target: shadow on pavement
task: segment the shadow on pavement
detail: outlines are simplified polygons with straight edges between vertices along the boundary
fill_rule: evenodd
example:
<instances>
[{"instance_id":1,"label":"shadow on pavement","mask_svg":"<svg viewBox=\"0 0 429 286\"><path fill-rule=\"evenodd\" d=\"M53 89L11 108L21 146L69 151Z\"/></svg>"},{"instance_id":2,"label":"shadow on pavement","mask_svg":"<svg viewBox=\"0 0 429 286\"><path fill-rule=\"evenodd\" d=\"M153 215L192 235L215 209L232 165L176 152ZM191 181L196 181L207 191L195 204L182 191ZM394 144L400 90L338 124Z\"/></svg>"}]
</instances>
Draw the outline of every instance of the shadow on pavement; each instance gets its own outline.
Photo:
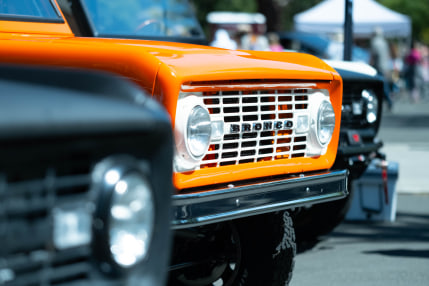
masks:
<instances>
[{"instance_id":1,"label":"shadow on pavement","mask_svg":"<svg viewBox=\"0 0 429 286\"><path fill-rule=\"evenodd\" d=\"M334 231L330 236L337 237L355 237L364 240L372 241L376 240L391 241L396 241L400 242L411 241L416 242L420 241L425 242L429 241L429 215L399 212L397 214L395 222L345 222L337 228Z\"/></svg>"},{"instance_id":2,"label":"shadow on pavement","mask_svg":"<svg viewBox=\"0 0 429 286\"><path fill-rule=\"evenodd\" d=\"M396 218L395 222L358 221L356 222L346 221L341 224L331 233L316 240L298 241L298 253L302 253L317 247L320 243L329 238L334 238L337 244L349 244L365 242L396 242L400 243L421 242L429 242L429 215L404 212L398 212ZM367 253L376 253L393 256L407 256L429 258L429 251L416 251L405 249L389 250L390 251L381 250Z\"/></svg>"},{"instance_id":3,"label":"shadow on pavement","mask_svg":"<svg viewBox=\"0 0 429 286\"><path fill-rule=\"evenodd\" d=\"M388 256L401 257L425 258L429 259L429 250L420 250L400 249L395 249L391 250L386 250L370 251L366 251L362 253L369 254L379 254Z\"/></svg>"}]
</instances>

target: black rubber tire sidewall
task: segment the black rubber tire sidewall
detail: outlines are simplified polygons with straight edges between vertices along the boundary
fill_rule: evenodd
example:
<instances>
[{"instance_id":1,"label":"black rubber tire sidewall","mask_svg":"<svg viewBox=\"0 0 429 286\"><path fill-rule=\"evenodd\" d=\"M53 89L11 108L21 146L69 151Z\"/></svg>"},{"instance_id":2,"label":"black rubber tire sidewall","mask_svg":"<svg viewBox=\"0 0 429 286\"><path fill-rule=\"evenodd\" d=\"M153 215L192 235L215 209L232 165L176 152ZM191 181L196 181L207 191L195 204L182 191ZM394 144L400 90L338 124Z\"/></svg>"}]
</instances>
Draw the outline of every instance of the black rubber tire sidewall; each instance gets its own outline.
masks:
<instances>
[{"instance_id":1,"label":"black rubber tire sidewall","mask_svg":"<svg viewBox=\"0 0 429 286\"><path fill-rule=\"evenodd\" d=\"M242 249L242 255L240 263L240 268L234 285L247 286L257 286L266 285L281 286L288 285L292 277L292 273L294 265L294 259L296 252L295 235L291 218L287 212L276 212L242 219L235 222L240 238L240 242Z\"/></svg>"}]
</instances>

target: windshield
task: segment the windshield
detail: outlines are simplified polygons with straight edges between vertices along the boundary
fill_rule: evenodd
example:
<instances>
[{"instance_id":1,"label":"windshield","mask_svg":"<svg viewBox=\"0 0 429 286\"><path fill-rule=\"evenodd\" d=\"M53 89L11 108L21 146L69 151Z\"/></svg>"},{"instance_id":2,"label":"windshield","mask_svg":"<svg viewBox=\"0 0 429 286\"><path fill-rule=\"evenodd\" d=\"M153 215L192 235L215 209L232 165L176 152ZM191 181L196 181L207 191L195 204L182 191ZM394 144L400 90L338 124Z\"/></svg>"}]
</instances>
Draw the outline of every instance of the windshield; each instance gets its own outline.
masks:
<instances>
[{"instance_id":1,"label":"windshield","mask_svg":"<svg viewBox=\"0 0 429 286\"><path fill-rule=\"evenodd\" d=\"M96 36L121 36L144 37L203 37L202 30L194 15L192 8L187 0L85 0L81 0L82 5L89 20L91 26Z\"/></svg>"},{"instance_id":2,"label":"windshield","mask_svg":"<svg viewBox=\"0 0 429 286\"><path fill-rule=\"evenodd\" d=\"M50 22L53 21L62 21L62 19L55 8L50 0L0 0L0 19L11 19L15 18L21 20Z\"/></svg>"}]
</instances>

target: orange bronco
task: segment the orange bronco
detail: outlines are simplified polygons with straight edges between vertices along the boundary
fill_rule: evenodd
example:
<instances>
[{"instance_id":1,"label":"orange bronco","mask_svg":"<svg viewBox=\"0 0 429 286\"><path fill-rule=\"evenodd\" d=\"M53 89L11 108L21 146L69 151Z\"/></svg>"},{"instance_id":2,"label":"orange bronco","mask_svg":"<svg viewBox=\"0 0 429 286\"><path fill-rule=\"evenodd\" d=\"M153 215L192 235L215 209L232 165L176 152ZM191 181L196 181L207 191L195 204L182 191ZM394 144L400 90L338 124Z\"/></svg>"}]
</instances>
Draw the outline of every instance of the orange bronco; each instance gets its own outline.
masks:
<instances>
[{"instance_id":1,"label":"orange bronco","mask_svg":"<svg viewBox=\"0 0 429 286\"><path fill-rule=\"evenodd\" d=\"M329 171L336 158L339 136L342 96L342 81L338 73L318 58L306 54L218 49L200 45L172 42L180 36L186 41L199 33L199 29L189 28L194 20L188 18L189 8L186 1L94 0L2 0L0 4L0 56L3 63L29 65L40 65L105 71L130 79L163 105L170 115L175 137L175 150L173 182L176 190L172 197L172 227L176 232L170 268L169 285L283 285L290 280L295 251L293 227L286 209L339 199L347 195L346 171Z\"/></svg>"}]
</instances>

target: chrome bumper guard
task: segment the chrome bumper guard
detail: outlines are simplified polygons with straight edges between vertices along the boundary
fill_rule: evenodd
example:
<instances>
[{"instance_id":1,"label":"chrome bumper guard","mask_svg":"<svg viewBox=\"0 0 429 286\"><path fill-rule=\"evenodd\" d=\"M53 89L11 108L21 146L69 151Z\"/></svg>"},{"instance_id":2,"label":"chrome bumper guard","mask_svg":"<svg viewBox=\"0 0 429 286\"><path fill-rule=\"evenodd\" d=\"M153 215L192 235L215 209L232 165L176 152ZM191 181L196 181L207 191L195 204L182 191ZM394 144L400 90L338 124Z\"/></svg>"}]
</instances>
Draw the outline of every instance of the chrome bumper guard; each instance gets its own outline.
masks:
<instances>
[{"instance_id":1,"label":"chrome bumper guard","mask_svg":"<svg viewBox=\"0 0 429 286\"><path fill-rule=\"evenodd\" d=\"M181 194L173 195L173 203L172 201L173 212L172 229L178 229L199 226L206 224L218 222L259 214L330 201L343 198L348 195L347 184L347 171L343 170L307 175L302 175L274 181L260 183L229 186L229 188L224 188L189 194Z\"/></svg>"}]
</instances>

